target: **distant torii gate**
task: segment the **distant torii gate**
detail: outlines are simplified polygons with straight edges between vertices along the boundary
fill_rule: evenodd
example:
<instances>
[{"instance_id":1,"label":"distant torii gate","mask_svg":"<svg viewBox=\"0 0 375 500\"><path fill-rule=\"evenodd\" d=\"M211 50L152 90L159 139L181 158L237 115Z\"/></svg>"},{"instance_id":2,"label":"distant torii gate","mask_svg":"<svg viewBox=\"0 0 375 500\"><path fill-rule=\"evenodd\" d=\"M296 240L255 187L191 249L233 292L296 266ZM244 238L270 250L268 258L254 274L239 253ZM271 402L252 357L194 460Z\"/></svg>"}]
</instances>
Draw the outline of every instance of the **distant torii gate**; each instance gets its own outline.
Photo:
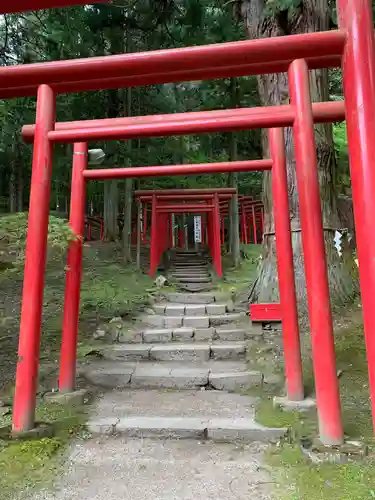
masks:
<instances>
[{"instance_id":1,"label":"distant torii gate","mask_svg":"<svg viewBox=\"0 0 375 500\"><path fill-rule=\"evenodd\" d=\"M151 210L150 275L154 276L162 254L168 248L173 246L172 214L178 213L187 214L195 213L201 215L205 214L207 218L206 223L208 237L207 242L212 256L214 268L218 276L222 277L220 218L221 202L227 203L236 193L236 188L219 188L215 189L182 189L160 190L140 190L135 192L135 199L140 203L151 204ZM140 235L139 228L136 234Z\"/></svg>"}]
</instances>

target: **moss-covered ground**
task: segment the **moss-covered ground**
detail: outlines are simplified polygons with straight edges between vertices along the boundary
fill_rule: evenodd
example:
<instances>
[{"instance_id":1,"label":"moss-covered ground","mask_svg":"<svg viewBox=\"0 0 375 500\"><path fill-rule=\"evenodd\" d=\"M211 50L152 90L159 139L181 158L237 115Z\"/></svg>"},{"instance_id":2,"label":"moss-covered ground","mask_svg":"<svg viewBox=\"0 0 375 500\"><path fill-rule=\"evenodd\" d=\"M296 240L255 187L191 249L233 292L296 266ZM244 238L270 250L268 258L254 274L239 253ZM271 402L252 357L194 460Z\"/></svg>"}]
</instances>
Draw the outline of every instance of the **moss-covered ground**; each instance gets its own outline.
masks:
<instances>
[{"instance_id":1,"label":"moss-covered ground","mask_svg":"<svg viewBox=\"0 0 375 500\"><path fill-rule=\"evenodd\" d=\"M55 217L50 218L49 252L46 272L40 359L40 382L38 396L37 421L53 423L54 436L33 440L17 441L8 439L7 427L11 422L11 406L17 353L21 299L23 279L23 256L27 225L26 214L0 216L0 496L1 500L11 500L24 497L33 488L48 484L55 476L67 445L71 438L85 439L87 433L84 426L88 407L66 407L44 402L42 396L45 391L55 387L60 347L65 279L65 249L72 236L64 221ZM93 242L84 245L82 286L80 312L78 357L89 353L95 329L115 316L121 316L130 322L138 311L146 306L155 290L153 282L148 276L138 271L133 264L124 264L120 247L110 243ZM9 402L9 406L1 405Z\"/></svg>"},{"instance_id":2,"label":"moss-covered ground","mask_svg":"<svg viewBox=\"0 0 375 500\"><path fill-rule=\"evenodd\" d=\"M291 435L283 442L269 449L268 460L275 483L275 499L284 500L363 500L375 498L375 462L372 420L371 416L366 355L361 310L358 301L348 308L335 311L335 341L343 421L345 435L348 440L358 440L368 446L369 454L366 458L353 457L346 463L313 462L302 452L301 444L312 441L318 434L318 428L316 410L307 413L287 412L273 407L272 394L283 392L283 386L274 386L266 390L250 391L261 399L257 409L257 420L264 425L272 427L288 427ZM259 247L250 246L246 248L249 259L245 259L237 269L231 268L230 263L226 262L226 276L220 287L226 289L234 287L238 294L247 283L247 290L255 278ZM314 395L314 389L311 356L309 345L308 333L304 332L305 337L303 357L306 394ZM257 360L251 359L252 368L257 365ZM282 373L282 366L277 366L276 371Z\"/></svg>"}]
</instances>

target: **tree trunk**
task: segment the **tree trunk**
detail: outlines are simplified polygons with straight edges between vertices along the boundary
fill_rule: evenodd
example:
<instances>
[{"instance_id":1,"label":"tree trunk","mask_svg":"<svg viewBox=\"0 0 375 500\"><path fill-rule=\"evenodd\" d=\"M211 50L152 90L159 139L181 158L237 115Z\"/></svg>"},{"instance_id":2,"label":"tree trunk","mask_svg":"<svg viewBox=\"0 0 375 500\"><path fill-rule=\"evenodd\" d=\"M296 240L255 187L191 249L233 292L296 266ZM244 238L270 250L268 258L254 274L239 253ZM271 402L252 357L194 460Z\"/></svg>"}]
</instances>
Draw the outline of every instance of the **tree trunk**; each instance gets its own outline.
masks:
<instances>
[{"instance_id":1,"label":"tree trunk","mask_svg":"<svg viewBox=\"0 0 375 500\"><path fill-rule=\"evenodd\" d=\"M321 199L330 288L333 303L343 302L353 295L354 289L351 271L345 260L339 257L334 245L335 228L340 228L340 224L336 201L334 181L335 159L333 146L332 125L317 125L315 134L318 164L318 171L321 193ZM249 38L260 38L329 30L329 13L328 0L303 0L300 6L292 12L286 9L266 16L265 0L242 0L239 12L245 24ZM264 173L263 198L265 209L265 230L263 259L260 267L258 283L251 298L252 301L267 302L279 301L273 213L272 208L271 173ZM306 292L298 199L292 130L288 127L285 131L285 138L289 191L289 202L292 232L297 298L302 307L306 307ZM258 89L262 105L267 106L289 103L288 81L286 73L258 76ZM328 74L326 70L311 71L311 92L313 101L328 101ZM263 149L264 157L269 157L267 136L263 133Z\"/></svg>"},{"instance_id":2,"label":"tree trunk","mask_svg":"<svg viewBox=\"0 0 375 500\"><path fill-rule=\"evenodd\" d=\"M127 263L132 261L131 250L132 219L132 211L133 189L133 179L127 178L125 182L125 197L124 216L123 239L123 243L124 261ZM132 116L131 101L132 96L130 87L125 90L125 112L126 116ZM126 160L126 165L128 168L131 164L130 157L132 149L132 140L127 140L127 152L128 156Z\"/></svg>"},{"instance_id":3,"label":"tree trunk","mask_svg":"<svg viewBox=\"0 0 375 500\"><path fill-rule=\"evenodd\" d=\"M16 183L17 175L17 159L16 152L15 143L13 143L11 154L10 165L9 188L9 211L14 214L17 210L17 187Z\"/></svg>"},{"instance_id":4,"label":"tree trunk","mask_svg":"<svg viewBox=\"0 0 375 500\"><path fill-rule=\"evenodd\" d=\"M24 187L23 167L22 158L22 153L20 149L20 147L18 147L18 155L19 161L18 159L17 180L17 211L21 213L24 209L23 195Z\"/></svg>"},{"instance_id":5,"label":"tree trunk","mask_svg":"<svg viewBox=\"0 0 375 500\"><path fill-rule=\"evenodd\" d=\"M239 224L239 216L238 197L237 194L231 198L229 209L229 231L230 251L232 256L233 264L238 267L240 260L240 247ZM237 79L231 77L230 85L231 103L232 107L238 107L239 101L239 89ZM238 142L236 133L232 132L230 135L229 156L230 161L237 161L238 157ZM238 172L231 172L228 177L228 186L238 189Z\"/></svg>"},{"instance_id":6,"label":"tree trunk","mask_svg":"<svg viewBox=\"0 0 375 500\"><path fill-rule=\"evenodd\" d=\"M104 239L107 241L116 241L117 237L117 233L118 199L118 188L117 181L112 180L104 182Z\"/></svg>"}]
</instances>

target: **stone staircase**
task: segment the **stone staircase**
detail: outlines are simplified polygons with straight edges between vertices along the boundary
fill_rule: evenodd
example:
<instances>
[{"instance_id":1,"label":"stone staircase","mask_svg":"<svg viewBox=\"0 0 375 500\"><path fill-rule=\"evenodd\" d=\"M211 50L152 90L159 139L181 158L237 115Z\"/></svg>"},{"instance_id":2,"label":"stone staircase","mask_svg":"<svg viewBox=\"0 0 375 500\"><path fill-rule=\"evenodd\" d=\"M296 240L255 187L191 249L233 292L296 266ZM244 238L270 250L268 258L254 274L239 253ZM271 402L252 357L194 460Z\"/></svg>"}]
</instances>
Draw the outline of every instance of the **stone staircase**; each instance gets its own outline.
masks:
<instances>
[{"instance_id":1,"label":"stone staircase","mask_svg":"<svg viewBox=\"0 0 375 500\"><path fill-rule=\"evenodd\" d=\"M172 282L174 282L178 288L191 292L200 292L211 289L212 285L208 262L208 257L206 253L193 250L185 250L178 249L171 251L170 256L168 275Z\"/></svg>"},{"instance_id":2,"label":"stone staircase","mask_svg":"<svg viewBox=\"0 0 375 500\"><path fill-rule=\"evenodd\" d=\"M245 314L235 311L232 303L221 300L214 292L196 293L165 293L165 301L154 305L152 311L141 318L128 338L119 337L119 343L101 347L102 358L83 368L81 374L92 384L106 390L89 422L89 429L94 434L126 435L132 437L155 437L192 438L231 441L238 440L265 442L279 438L285 433L285 429L269 429L255 422L254 399L244 394L245 389L263 384L263 373L249 370L245 357L248 346L262 341L262 331L253 330ZM186 269L194 268L193 262L199 262L199 268L203 267L198 257L189 255L187 266L174 265L174 275L184 283L198 283L193 281L185 281ZM180 264L181 257L177 257L175 264ZM186 264L185 256L182 261Z\"/></svg>"}]
</instances>

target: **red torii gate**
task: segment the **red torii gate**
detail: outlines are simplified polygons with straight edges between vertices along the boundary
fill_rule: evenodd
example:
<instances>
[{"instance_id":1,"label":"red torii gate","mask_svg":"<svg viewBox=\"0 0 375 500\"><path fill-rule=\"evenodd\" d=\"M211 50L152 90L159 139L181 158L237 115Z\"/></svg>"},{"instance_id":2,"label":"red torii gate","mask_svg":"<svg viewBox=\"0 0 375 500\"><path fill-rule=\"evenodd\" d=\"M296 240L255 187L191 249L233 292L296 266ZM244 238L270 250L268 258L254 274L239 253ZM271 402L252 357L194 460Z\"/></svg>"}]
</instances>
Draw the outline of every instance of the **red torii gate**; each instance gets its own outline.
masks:
<instances>
[{"instance_id":1,"label":"red torii gate","mask_svg":"<svg viewBox=\"0 0 375 500\"><path fill-rule=\"evenodd\" d=\"M151 204L152 221L151 226L150 271L150 275L154 276L162 254L171 244L173 240L172 233L172 227L171 217L161 221L159 216L162 213L190 213L205 214L207 218L208 242L212 257L215 270L218 276L222 277L222 270L220 236L220 203L223 201L227 203L236 192L236 188L218 188L216 189L182 189L160 190L140 190L135 192L135 198L139 203ZM159 224L161 222L163 228L169 229L164 234L164 242L160 245L160 237ZM252 162L247 162L247 166L252 165ZM145 207L147 214L147 204Z\"/></svg>"},{"instance_id":2,"label":"red torii gate","mask_svg":"<svg viewBox=\"0 0 375 500\"><path fill-rule=\"evenodd\" d=\"M313 120L332 121L333 107L324 103L312 107L309 90L308 69L339 66L342 62L353 195L364 320L369 365L370 391L375 397L375 341L372 332L375 327L373 312L375 305L375 260L373 256L375 240L372 224L375 207L375 172L373 168L375 133L373 110L375 106L375 48L370 0L337 0L340 30L171 50L57 62L0 68L0 98L38 94L25 273L13 425L15 432L32 427L34 423L35 393L48 222L52 148L53 142L69 142L191 133L238 130L255 127L277 127L294 126L297 180L298 185L315 377L321 440L329 444L342 443L343 436L334 355L331 314L316 164ZM54 93L168 82L277 72L288 71L291 97L291 106L275 110L275 115L268 114L269 108L247 117L233 110L226 117L209 115L185 122L171 120L157 125L148 121L127 127L100 124L90 129L83 125L80 129L55 130ZM284 335L290 336L285 324L288 307L282 307ZM278 263L284 271L285 259L279 258ZM373 415L375 419L375 398L372 397ZM322 108L325 116L317 116ZM281 158L274 158L274 167Z\"/></svg>"},{"instance_id":3,"label":"red torii gate","mask_svg":"<svg viewBox=\"0 0 375 500\"><path fill-rule=\"evenodd\" d=\"M9 0L6 0L1 3L0 8L0 14L4 14L21 12L34 10L45 9L57 8L80 5L85 5L89 2L87 0L14 0L10 2ZM90 0L89 3L91 4L100 3L108 3L112 0Z\"/></svg>"}]
</instances>

